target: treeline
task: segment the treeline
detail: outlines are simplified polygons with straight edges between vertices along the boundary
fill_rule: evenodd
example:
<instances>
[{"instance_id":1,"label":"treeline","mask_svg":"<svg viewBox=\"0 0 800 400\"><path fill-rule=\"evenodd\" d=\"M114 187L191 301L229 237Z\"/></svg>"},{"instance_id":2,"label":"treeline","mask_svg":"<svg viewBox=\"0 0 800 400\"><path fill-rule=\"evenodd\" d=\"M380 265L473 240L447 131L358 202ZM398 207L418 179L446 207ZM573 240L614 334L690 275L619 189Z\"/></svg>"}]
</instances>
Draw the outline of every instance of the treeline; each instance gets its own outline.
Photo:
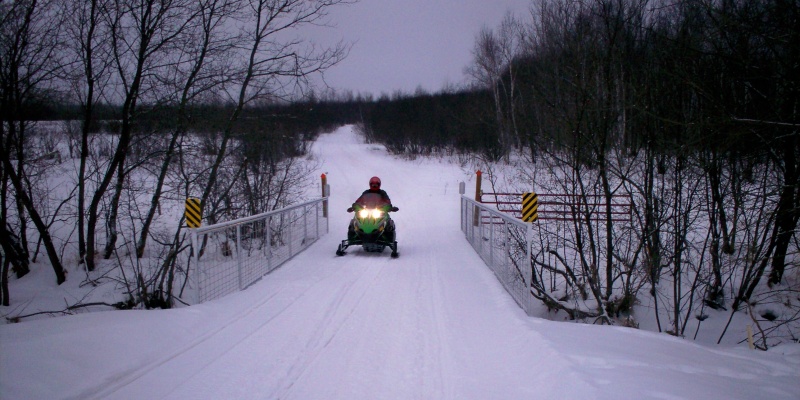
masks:
<instances>
[{"instance_id":1,"label":"treeline","mask_svg":"<svg viewBox=\"0 0 800 400\"><path fill-rule=\"evenodd\" d=\"M21 278L43 253L52 268L58 285L67 279L66 265L84 265L88 284L105 275L120 280L131 297L122 306L168 307L181 298L189 270L177 260L188 253L185 231L177 220L173 231L154 226L164 203L192 197L200 198L207 223L267 211L296 200L303 189L306 164L297 159L321 126L298 109L273 111L272 105L290 103L309 91L310 78L343 60L349 48L343 43L324 48L296 38L273 39L277 33L320 23L331 9L347 0L182 0L164 1L142 0L25 0L0 3L0 243L2 247L1 302L9 305L8 279L11 272ZM113 274L97 270L99 265L122 267Z\"/></svg>"},{"instance_id":2,"label":"treeline","mask_svg":"<svg viewBox=\"0 0 800 400\"><path fill-rule=\"evenodd\" d=\"M435 153L450 153L454 152L475 153L486 153L497 157L501 151L496 140L496 124L487 105L490 99L487 91L472 90L432 94L418 94L414 96L397 96L391 99L385 96L367 105L365 116L362 121L368 139L386 144L388 150L397 154L416 155L429 155Z\"/></svg>"},{"instance_id":3,"label":"treeline","mask_svg":"<svg viewBox=\"0 0 800 400\"><path fill-rule=\"evenodd\" d=\"M550 170L566 178L553 188L580 195L587 202L598 195L609 205L616 194L630 195L634 203L632 230L613 220L610 206L599 209L581 208L582 222L575 224L575 232L584 232L571 248L583 254L572 267L584 276L571 282L576 286L585 281L595 305L591 314L605 319L643 300L638 291L645 286L659 329L683 336L692 322L699 326L707 316L706 307L730 310L729 323L740 310L751 315L762 327L763 347L797 336L797 307L776 305L792 297L798 285L785 271L796 271L797 245L793 243L800 213L800 141L799 130L800 2L787 0L650 2L613 0L578 2L557 1L541 3L529 25L522 24L521 53L503 72L498 89L497 114L503 128L497 138L505 149L526 142L532 160L543 159ZM589 216L600 214L606 224L592 234ZM726 331L717 332L721 341Z\"/></svg>"},{"instance_id":4,"label":"treeline","mask_svg":"<svg viewBox=\"0 0 800 400\"><path fill-rule=\"evenodd\" d=\"M767 348L768 337L797 338L797 310L797 225L800 213L800 3L795 0L649 0L550 0L533 3L529 16L508 16L497 28L484 28L476 37L470 73L476 89L459 93L397 99L380 105L365 122L370 137L399 152L428 153L444 148L480 152L493 161L514 153L528 161L518 166L519 188L571 196L573 219L560 234L559 248L545 248L530 269L534 275L556 273L564 286L554 293L547 285L533 286L533 294L551 309L564 310L573 317L607 322L630 313L634 304L643 303L653 309L658 328L683 336L689 327L707 318L706 308L730 310L729 322L739 310L753 315ZM631 223L616 221L611 205L619 194L633 199Z\"/></svg>"},{"instance_id":5,"label":"treeline","mask_svg":"<svg viewBox=\"0 0 800 400\"><path fill-rule=\"evenodd\" d=\"M777 147L778 139L796 130L797 73L797 2L789 0L672 2L668 1L587 0L535 2L529 16L508 16L496 30L485 28L476 37L473 64L467 69L473 78L471 88L435 94L381 97L365 122L372 137L388 144L396 151L436 151L447 147L502 156L516 149L555 148L562 145L582 145L581 137L599 131L612 131L615 137L606 144L635 150L656 140L661 151L669 153L677 148L733 150L760 156ZM415 143L405 147L398 143Z\"/></svg>"}]
</instances>

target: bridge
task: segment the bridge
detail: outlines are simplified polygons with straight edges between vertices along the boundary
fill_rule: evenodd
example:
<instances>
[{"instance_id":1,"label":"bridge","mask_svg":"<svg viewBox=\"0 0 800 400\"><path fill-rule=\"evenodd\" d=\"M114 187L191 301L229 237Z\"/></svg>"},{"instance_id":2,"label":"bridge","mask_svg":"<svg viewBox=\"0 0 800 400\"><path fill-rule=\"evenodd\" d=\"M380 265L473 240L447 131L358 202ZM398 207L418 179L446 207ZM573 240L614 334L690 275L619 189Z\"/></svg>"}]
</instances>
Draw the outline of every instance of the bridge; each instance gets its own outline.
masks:
<instances>
[{"instance_id":1,"label":"bridge","mask_svg":"<svg viewBox=\"0 0 800 400\"><path fill-rule=\"evenodd\" d=\"M631 222L632 202L628 196L611 196L607 203L601 195L585 196L526 193L486 193L481 190L481 172L477 172L475 200L465 196L465 182L460 182L460 226L465 238L513 299L529 315L533 315L538 301L551 306L558 301L558 293L565 293L573 283L566 277L570 267L564 263L564 256L579 257L564 246L575 227L575 219L583 219L582 223L602 223L606 217L615 222ZM197 228L192 231L193 257L197 272L192 277L198 302L212 300L247 288L314 243L329 232L328 208L330 188L327 182L327 176L323 173L321 186L323 197L282 209L210 226ZM563 271L552 266L564 265Z\"/></svg>"}]
</instances>

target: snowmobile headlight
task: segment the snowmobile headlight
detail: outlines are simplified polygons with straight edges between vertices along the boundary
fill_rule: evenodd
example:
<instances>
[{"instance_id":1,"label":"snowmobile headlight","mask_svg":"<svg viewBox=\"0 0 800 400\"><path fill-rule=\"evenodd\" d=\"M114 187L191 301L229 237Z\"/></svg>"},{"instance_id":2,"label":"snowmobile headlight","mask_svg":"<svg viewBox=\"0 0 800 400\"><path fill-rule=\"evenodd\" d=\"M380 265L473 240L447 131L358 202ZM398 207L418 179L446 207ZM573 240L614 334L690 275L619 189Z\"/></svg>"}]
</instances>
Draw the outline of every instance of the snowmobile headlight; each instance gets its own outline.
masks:
<instances>
[{"instance_id":1,"label":"snowmobile headlight","mask_svg":"<svg viewBox=\"0 0 800 400\"><path fill-rule=\"evenodd\" d=\"M376 209L372 210L371 211L371 216L376 219L378 219L382 217L383 213L383 211Z\"/></svg>"},{"instance_id":2,"label":"snowmobile headlight","mask_svg":"<svg viewBox=\"0 0 800 400\"><path fill-rule=\"evenodd\" d=\"M370 213L370 210L366 209L363 209L359 211L359 217L363 219L369 217Z\"/></svg>"}]
</instances>

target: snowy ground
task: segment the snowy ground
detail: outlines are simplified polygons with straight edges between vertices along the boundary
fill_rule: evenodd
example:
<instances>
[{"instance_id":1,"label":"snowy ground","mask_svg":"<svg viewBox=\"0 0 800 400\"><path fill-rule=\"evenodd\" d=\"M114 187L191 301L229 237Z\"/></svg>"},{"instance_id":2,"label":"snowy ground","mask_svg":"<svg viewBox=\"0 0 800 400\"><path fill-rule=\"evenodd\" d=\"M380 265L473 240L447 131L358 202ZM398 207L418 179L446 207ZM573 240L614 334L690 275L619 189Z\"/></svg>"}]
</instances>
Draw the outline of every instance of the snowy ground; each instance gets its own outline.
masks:
<instances>
[{"instance_id":1,"label":"snowy ground","mask_svg":"<svg viewBox=\"0 0 800 400\"><path fill-rule=\"evenodd\" d=\"M388 156L380 146L364 144L348 127L321 137L313 148L332 187L330 233L312 247L243 292L197 306L171 310L97 312L0 326L0 399L154 399L680 399L798 399L800 391L800 345L786 344L767 352L751 351L744 345L734 347L706 346L661 334L632 329L548 321L525 316L465 240L459 226L458 182L466 177L459 167L435 161L404 161ZM343 211L360 194L371 175L379 175L399 212L393 215L397 224L400 258L391 260L388 254L368 254L352 247L343 258L333 254L351 216Z\"/></svg>"}]
</instances>

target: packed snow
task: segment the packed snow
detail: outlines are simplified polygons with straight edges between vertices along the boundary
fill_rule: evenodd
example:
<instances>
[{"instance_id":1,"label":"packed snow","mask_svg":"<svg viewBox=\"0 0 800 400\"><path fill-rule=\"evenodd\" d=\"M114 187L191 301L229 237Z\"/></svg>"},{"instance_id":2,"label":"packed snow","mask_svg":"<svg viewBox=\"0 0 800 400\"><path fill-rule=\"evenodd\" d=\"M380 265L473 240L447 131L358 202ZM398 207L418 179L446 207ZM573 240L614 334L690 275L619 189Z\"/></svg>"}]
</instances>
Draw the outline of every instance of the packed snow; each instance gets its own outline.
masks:
<instances>
[{"instance_id":1,"label":"packed snow","mask_svg":"<svg viewBox=\"0 0 800 400\"><path fill-rule=\"evenodd\" d=\"M716 346L637 329L552 321L526 316L470 246L460 229L459 182L471 179L471 172L441 160L405 160L389 155L381 145L366 144L349 126L319 137L312 150L331 186L329 233L308 249L244 291L207 303L175 309L95 312L0 325L0 399L599 399L800 399L800 344L785 343L766 352L750 350L746 344ZM397 225L400 258L391 259L388 253L368 253L352 246L344 257L335 256L336 245L345 237L350 215L344 211L376 174L400 211L392 215ZM47 274L44 270L22 279L36 280Z\"/></svg>"}]
</instances>

